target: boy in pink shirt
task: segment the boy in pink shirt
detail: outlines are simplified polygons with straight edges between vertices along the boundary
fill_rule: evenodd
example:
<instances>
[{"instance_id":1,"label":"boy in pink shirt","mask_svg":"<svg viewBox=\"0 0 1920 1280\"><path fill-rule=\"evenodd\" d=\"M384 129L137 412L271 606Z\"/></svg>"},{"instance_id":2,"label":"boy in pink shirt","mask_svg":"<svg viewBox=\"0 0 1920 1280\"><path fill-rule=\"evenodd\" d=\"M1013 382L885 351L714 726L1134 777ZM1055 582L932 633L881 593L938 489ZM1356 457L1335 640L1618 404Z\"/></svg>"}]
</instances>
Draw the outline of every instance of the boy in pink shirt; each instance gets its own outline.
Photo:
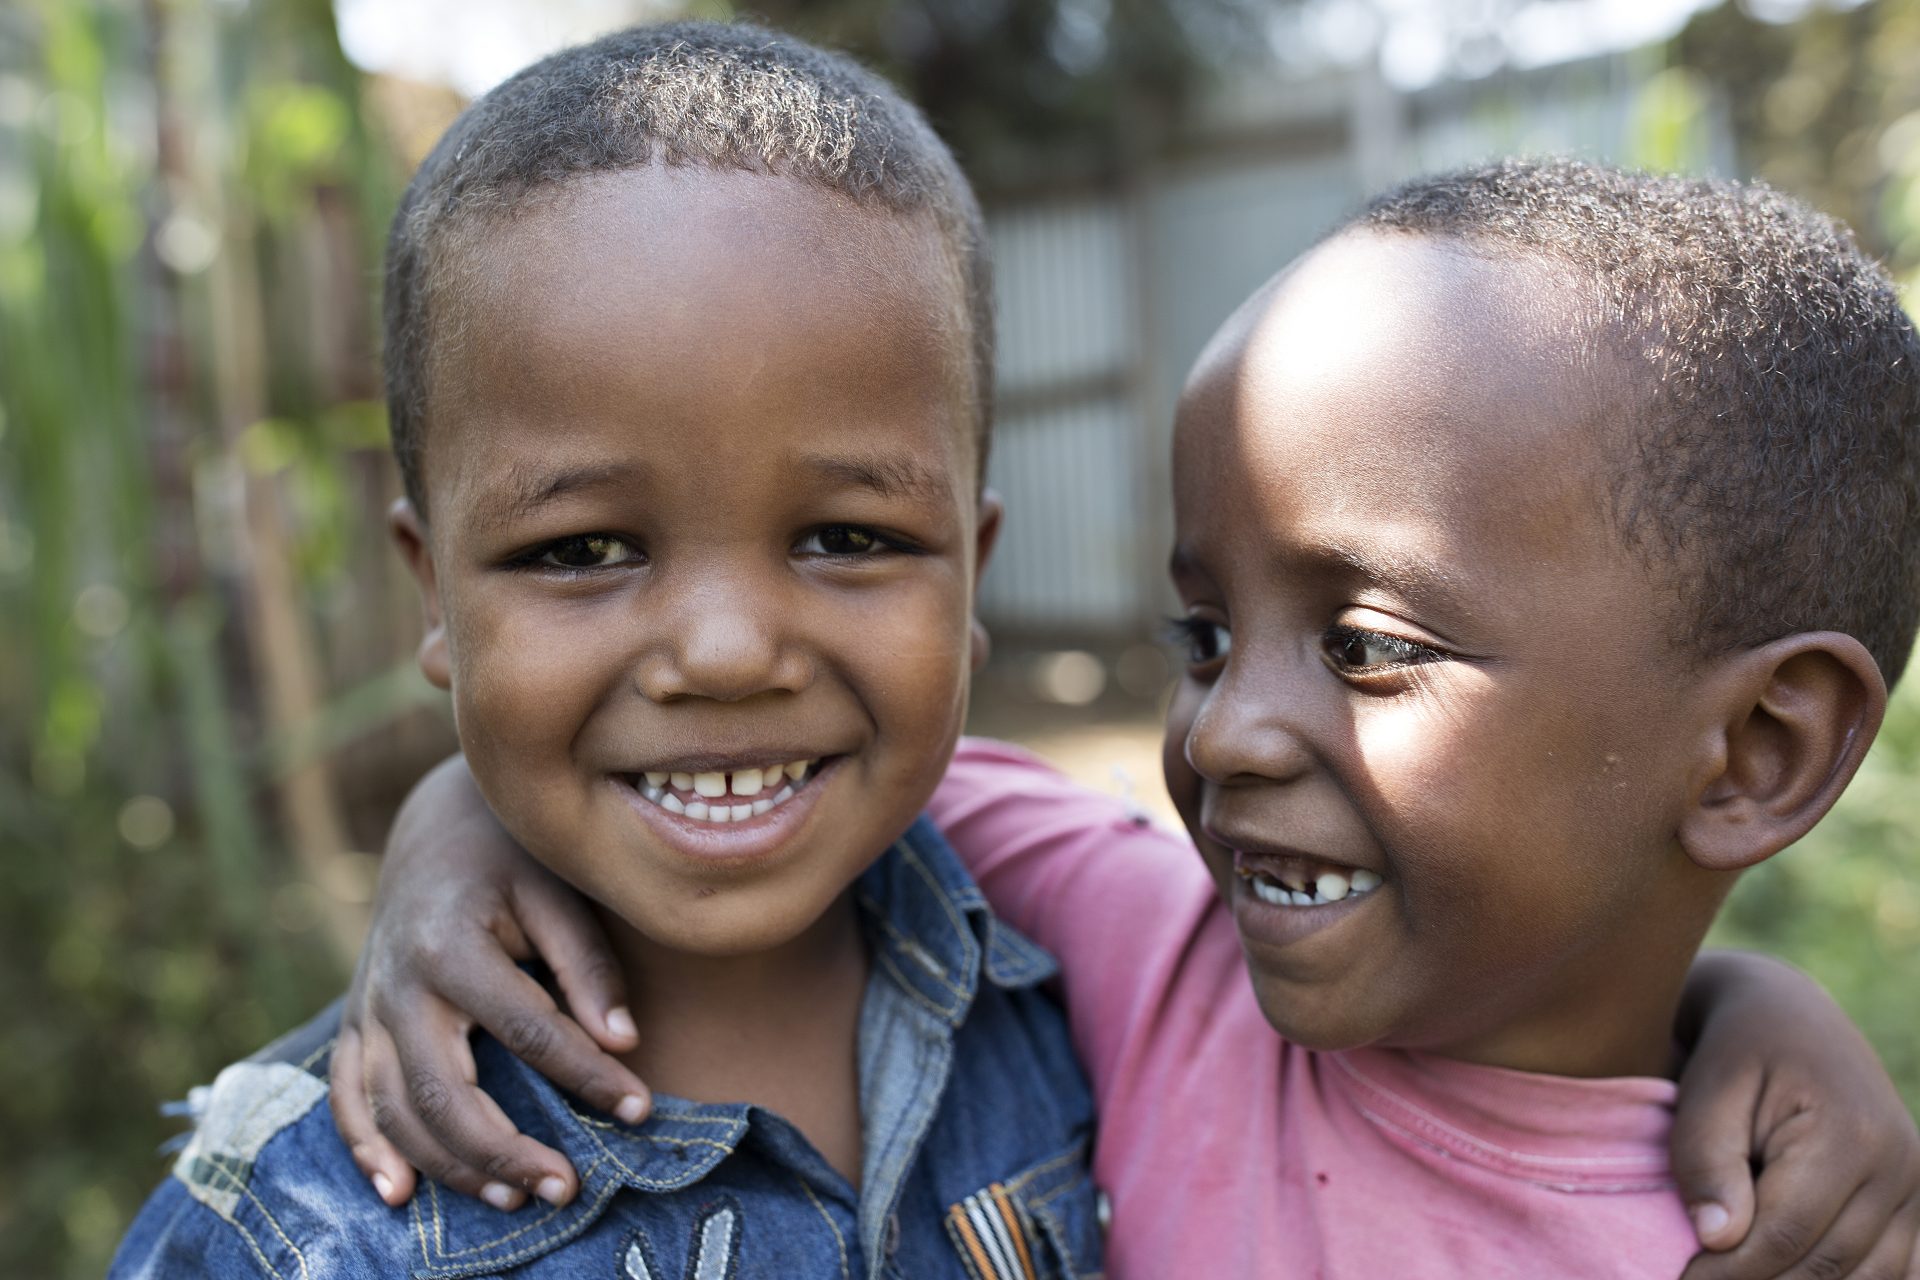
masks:
<instances>
[{"instance_id":1,"label":"boy in pink shirt","mask_svg":"<svg viewBox=\"0 0 1920 1280\"><path fill-rule=\"evenodd\" d=\"M1413 183L1381 199L1266 286L1217 334L1188 383L1175 436L1176 579L1189 665L1170 709L1165 760L1170 791L1202 858L1002 746L963 746L930 810L1002 915L1061 957L1068 1009L1102 1109L1094 1172L1114 1203L1108 1258L1115 1276L1676 1276L1697 1243L1667 1158L1681 989L1701 938L1738 872L1797 840L1832 807L1871 742L1920 620L1920 346L1886 279L1836 226L1763 188L1645 178L1574 163L1507 163ZM1909 1148L1896 1144L1905 1173L1799 1232L1796 1274L1908 1276L1915 1214Z\"/></svg>"}]
</instances>

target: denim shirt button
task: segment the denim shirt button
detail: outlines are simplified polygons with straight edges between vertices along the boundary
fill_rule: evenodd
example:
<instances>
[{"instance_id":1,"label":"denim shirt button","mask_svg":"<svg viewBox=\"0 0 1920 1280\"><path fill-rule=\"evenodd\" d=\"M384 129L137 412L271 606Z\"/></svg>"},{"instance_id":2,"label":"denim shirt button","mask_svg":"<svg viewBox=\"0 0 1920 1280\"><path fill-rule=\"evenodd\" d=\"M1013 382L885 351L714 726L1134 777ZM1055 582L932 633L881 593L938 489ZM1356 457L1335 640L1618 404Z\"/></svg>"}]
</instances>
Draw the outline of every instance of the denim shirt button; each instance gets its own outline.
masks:
<instances>
[{"instance_id":1,"label":"denim shirt button","mask_svg":"<svg viewBox=\"0 0 1920 1280\"><path fill-rule=\"evenodd\" d=\"M1099 1228L1103 1235L1111 1231L1112 1209L1110 1198L1104 1190L1096 1190L1095 1205L1096 1220Z\"/></svg>"},{"instance_id":2,"label":"denim shirt button","mask_svg":"<svg viewBox=\"0 0 1920 1280\"><path fill-rule=\"evenodd\" d=\"M902 1232L899 1215L895 1213L888 1216L884 1248L885 1253L890 1257L897 1253L901 1244Z\"/></svg>"}]
</instances>

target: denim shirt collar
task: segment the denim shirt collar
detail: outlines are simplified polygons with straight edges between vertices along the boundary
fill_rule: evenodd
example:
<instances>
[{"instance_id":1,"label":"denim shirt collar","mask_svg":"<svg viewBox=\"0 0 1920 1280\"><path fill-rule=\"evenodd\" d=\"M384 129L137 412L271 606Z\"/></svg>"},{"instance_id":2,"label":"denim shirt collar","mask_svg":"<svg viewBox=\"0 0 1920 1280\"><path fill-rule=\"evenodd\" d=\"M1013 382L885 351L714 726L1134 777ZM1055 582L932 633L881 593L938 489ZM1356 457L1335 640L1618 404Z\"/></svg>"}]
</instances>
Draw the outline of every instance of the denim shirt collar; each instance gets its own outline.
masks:
<instances>
[{"instance_id":1,"label":"denim shirt collar","mask_svg":"<svg viewBox=\"0 0 1920 1280\"><path fill-rule=\"evenodd\" d=\"M477 1063L496 1095L520 1094L520 1128L558 1148L578 1170L581 1193L565 1207L534 1205L508 1218L426 1181L412 1205L424 1257L414 1273L426 1280L481 1274L544 1254L587 1230L623 1187L651 1193L681 1190L698 1182L755 1135L790 1154L793 1130L772 1114L750 1104L704 1104L659 1096L652 1116L638 1128L621 1124L566 1095L489 1038L475 1044ZM964 1022L982 978L1007 990L1034 986L1056 975L1058 965L1046 952L994 918L976 885L930 820L923 816L856 881L855 894L870 939L877 981L882 975L953 1030ZM823 1176L828 1167L813 1156Z\"/></svg>"}]
</instances>

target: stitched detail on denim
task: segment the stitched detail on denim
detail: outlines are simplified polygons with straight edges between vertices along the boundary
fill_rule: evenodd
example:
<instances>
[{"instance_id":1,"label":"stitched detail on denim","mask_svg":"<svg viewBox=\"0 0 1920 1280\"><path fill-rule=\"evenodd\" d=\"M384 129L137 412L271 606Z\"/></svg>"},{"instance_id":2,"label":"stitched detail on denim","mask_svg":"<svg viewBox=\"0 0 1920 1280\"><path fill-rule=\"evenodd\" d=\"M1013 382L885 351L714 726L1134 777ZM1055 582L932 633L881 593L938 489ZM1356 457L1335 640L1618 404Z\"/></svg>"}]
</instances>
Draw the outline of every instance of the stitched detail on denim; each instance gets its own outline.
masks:
<instances>
[{"instance_id":1,"label":"stitched detail on denim","mask_svg":"<svg viewBox=\"0 0 1920 1280\"><path fill-rule=\"evenodd\" d=\"M1081 1273L1069 1242L1064 1224L1049 1205L1035 1203L1027 1206L1029 1212L1045 1223L1052 1245L1060 1253L1060 1259L1068 1277L1080 1277Z\"/></svg>"},{"instance_id":2,"label":"stitched detail on denim","mask_svg":"<svg viewBox=\"0 0 1920 1280\"><path fill-rule=\"evenodd\" d=\"M893 1113L894 1124L883 1134L868 1133L868 1142L884 1153L882 1163L864 1179L863 1200L868 1193L879 1195L883 1189L891 1189L888 1206L890 1212L897 1201L900 1185L912 1163L918 1156L937 1113L937 1106L932 1110L899 1109ZM951 1074L952 1042L950 1036L931 1037L916 1034L911 1041L914 1056L910 1067L914 1078L922 1082L927 1095L937 1098L943 1095ZM909 1122L918 1118L918 1133L908 1133Z\"/></svg>"},{"instance_id":3,"label":"stitched detail on denim","mask_svg":"<svg viewBox=\"0 0 1920 1280\"><path fill-rule=\"evenodd\" d=\"M621 1253L621 1280L665 1280L668 1274L660 1264L648 1238L643 1229L637 1226L630 1233L626 1247Z\"/></svg>"},{"instance_id":4,"label":"stitched detail on denim","mask_svg":"<svg viewBox=\"0 0 1920 1280\"><path fill-rule=\"evenodd\" d=\"M993 980L1003 985L1030 985L1058 972L1058 963L1050 954L996 918L988 920L988 936L986 969Z\"/></svg>"},{"instance_id":5,"label":"stitched detail on denim","mask_svg":"<svg viewBox=\"0 0 1920 1280\"><path fill-rule=\"evenodd\" d=\"M619 1190L619 1183L608 1182L583 1209L578 1200L568 1207L579 1210L577 1218L564 1229L502 1256L485 1258L478 1261L433 1263L429 1258L422 1269L432 1275L443 1276L469 1272L476 1266L486 1267L487 1272L510 1267L554 1249L583 1232L600 1216L609 1200ZM539 1221L488 1244L441 1254L445 1258L452 1259L494 1248L531 1230L564 1210L555 1209ZM597 1161L579 1174L584 1189L601 1162ZM434 1236L436 1250L442 1235L436 1196ZM421 1230L423 1257L426 1256L425 1233ZM416 1227L420 1226L418 1213L416 1209Z\"/></svg>"},{"instance_id":6,"label":"stitched detail on denim","mask_svg":"<svg viewBox=\"0 0 1920 1280\"><path fill-rule=\"evenodd\" d=\"M952 1008L936 1003L903 973L886 950L879 950L874 953L900 989L944 1022L951 1022L957 1011Z\"/></svg>"},{"instance_id":7,"label":"stitched detail on denim","mask_svg":"<svg viewBox=\"0 0 1920 1280\"><path fill-rule=\"evenodd\" d=\"M574 1206L550 1206L545 1213L508 1233L481 1243L457 1249L446 1248L444 1225L440 1207L439 1184L427 1180L425 1185L433 1217L432 1249L440 1260L438 1264L431 1258L426 1259L429 1266L444 1265L449 1261L494 1250L545 1226ZM585 1185L601 1162L596 1161L580 1173L581 1184ZM542 1240L536 1248L544 1246L550 1242ZM585 1216L590 1220L593 1215L589 1213Z\"/></svg>"},{"instance_id":8,"label":"stitched detail on denim","mask_svg":"<svg viewBox=\"0 0 1920 1280\"><path fill-rule=\"evenodd\" d=\"M954 995L957 1003L966 1001L970 994L965 988L954 983L945 970L920 942L905 934L881 915L879 905L870 898L862 898L862 904L898 950L913 957L929 976ZM943 1016L950 1016L953 1011L946 1007L934 1005ZM884 957L888 955L888 951L882 950L877 953Z\"/></svg>"},{"instance_id":9,"label":"stitched detail on denim","mask_svg":"<svg viewBox=\"0 0 1920 1280\"><path fill-rule=\"evenodd\" d=\"M962 941L963 949L972 950L978 948L978 942L957 911L956 904L942 887L911 842L903 840L897 845L907 863L923 880L947 917L955 933Z\"/></svg>"},{"instance_id":10,"label":"stitched detail on denim","mask_svg":"<svg viewBox=\"0 0 1920 1280\"><path fill-rule=\"evenodd\" d=\"M250 1185L254 1161L266 1145L309 1113L326 1095L326 1085L302 1069L288 1064L239 1063L228 1067L216 1077L207 1110L172 1167L172 1174L186 1189L190 1197L242 1231L258 1258L271 1268L256 1240L239 1225L235 1214L243 1200L254 1207L296 1261L301 1277L311 1276L306 1257Z\"/></svg>"},{"instance_id":11,"label":"stitched detail on denim","mask_svg":"<svg viewBox=\"0 0 1920 1280\"><path fill-rule=\"evenodd\" d=\"M1052 1171L1064 1164L1082 1159L1086 1151L1086 1141L1082 1139L1060 1154L1022 1172L1012 1181L1006 1184L1009 1191L1022 1195L1026 1195L1026 1189L1042 1175ZM1078 1178L1064 1185L1072 1185ZM1082 1170L1081 1177L1085 1176Z\"/></svg>"},{"instance_id":12,"label":"stitched detail on denim","mask_svg":"<svg viewBox=\"0 0 1920 1280\"><path fill-rule=\"evenodd\" d=\"M796 1174L787 1171L789 1176L798 1184L809 1201L825 1222L832 1233L837 1247L842 1280L851 1280L850 1263L843 1234L828 1211L818 1198L808 1183Z\"/></svg>"},{"instance_id":13,"label":"stitched detail on denim","mask_svg":"<svg viewBox=\"0 0 1920 1280\"><path fill-rule=\"evenodd\" d=\"M314 1067L322 1058L327 1057L331 1054L337 1042L337 1036L328 1040L298 1064L299 1069L311 1074Z\"/></svg>"},{"instance_id":14,"label":"stitched detail on denim","mask_svg":"<svg viewBox=\"0 0 1920 1280\"><path fill-rule=\"evenodd\" d=\"M709 1116L696 1113L655 1109L651 1114L656 1118L673 1120L682 1122L712 1125L738 1125L742 1123L738 1118ZM616 1127L610 1123L593 1121L599 1127L610 1129Z\"/></svg>"},{"instance_id":15,"label":"stitched detail on denim","mask_svg":"<svg viewBox=\"0 0 1920 1280\"><path fill-rule=\"evenodd\" d=\"M254 1192L230 1170L220 1164L210 1164L206 1171L211 1176L223 1179L233 1184L231 1189L247 1199L261 1214L296 1260L301 1277L311 1277L311 1271L303 1254ZM216 1214L239 1233L263 1268L277 1280L283 1275L267 1257L252 1232L232 1216L221 1214L215 1209Z\"/></svg>"},{"instance_id":16,"label":"stitched detail on denim","mask_svg":"<svg viewBox=\"0 0 1920 1280\"><path fill-rule=\"evenodd\" d=\"M679 1123L739 1128L743 1133L748 1124L739 1118L706 1116L693 1113L670 1111L655 1109L649 1118ZM619 1125L583 1114L568 1104L564 1104L573 1118L584 1126L604 1132L620 1132L623 1136L644 1137L654 1141L711 1142L707 1139L680 1139L634 1132L631 1126Z\"/></svg>"},{"instance_id":17,"label":"stitched detail on denim","mask_svg":"<svg viewBox=\"0 0 1920 1280\"><path fill-rule=\"evenodd\" d=\"M589 1129L588 1134L599 1148L603 1159L619 1169L629 1182L649 1190L661 1191L676 1190L692 1183L678 1179L661 1179L648 1177L627 1165L606 1143L599 1134ZM638 1135L658 1144L680 1146L707 1146L730 1155L736 1148L706 1139L680 1139L650 1135Z\"/></svg>"}]
</instances>

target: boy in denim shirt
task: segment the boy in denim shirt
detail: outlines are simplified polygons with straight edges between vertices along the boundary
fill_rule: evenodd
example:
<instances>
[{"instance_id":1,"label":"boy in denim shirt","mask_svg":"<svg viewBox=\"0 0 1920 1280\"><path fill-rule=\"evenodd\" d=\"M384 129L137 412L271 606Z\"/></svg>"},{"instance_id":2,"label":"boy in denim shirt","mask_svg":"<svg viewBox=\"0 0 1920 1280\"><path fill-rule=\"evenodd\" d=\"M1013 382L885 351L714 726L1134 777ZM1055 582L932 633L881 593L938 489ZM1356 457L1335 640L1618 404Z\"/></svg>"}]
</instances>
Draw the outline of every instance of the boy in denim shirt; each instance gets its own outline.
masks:
<instances>
[{"instance_id":1,"label":"boy in denim shirt","mask_svg":"<svg viewBox=\"0 0 1920 1280\"><path fill-rule=\"evenodd\" d=\"M1053 961L996 920L922 810L953 753L981 646L970 618L975 574L992 545L1000 512L982 493L992 333L980 213L953 160L912 107L846 60L755 28L686 24L625 32L537 63L469 108L419 170L395 219L388 257L388 397L407 494L391 521L426 601L422 669L449 693L478 792L518 840L591 901L635 987L636 1066L664 1092L649 1119L639 1096L581 1104L482 1037L463 1066L520 1129L566 1152L581 1175L578 1195L508 1213L433 1188L392 1209L361 1179L322 1102L333 1026L315 1023L298 1046L222 1073L187 1149L124 1243L113 1274L327 1276L919 1277L1070 1276L1099 1270L1099 1243L1086 1167L1091 1105L1057 1007L1038 989Z\"/></svg>"}]
</instances>

